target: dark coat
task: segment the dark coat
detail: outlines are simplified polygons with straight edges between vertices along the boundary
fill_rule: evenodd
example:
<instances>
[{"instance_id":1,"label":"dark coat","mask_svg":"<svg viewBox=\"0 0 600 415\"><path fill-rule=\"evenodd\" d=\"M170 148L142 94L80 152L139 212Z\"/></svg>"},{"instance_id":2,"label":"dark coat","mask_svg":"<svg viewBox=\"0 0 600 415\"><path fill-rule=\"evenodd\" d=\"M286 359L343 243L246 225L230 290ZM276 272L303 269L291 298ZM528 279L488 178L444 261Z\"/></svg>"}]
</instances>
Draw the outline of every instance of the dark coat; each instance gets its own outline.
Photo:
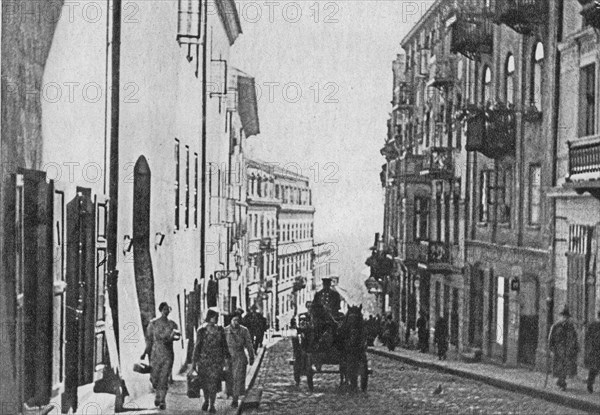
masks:
<instances>
[{"instance_id":1,"label":"dark coat","mask_svg":"<svg viewBox=\"0 0 600 415\"><path fill-rule=\"evenodd\" d=\"M585 347L584 364L587 368L596 370L600 370L600 322L596 321L589 325L586 331L585 338Z\"/></svg>"},{"instance_id":2,"label":"dark coat","mask_svg":"<svg viewBox=\"0 0 600 415\"><path fill-rule=\"evenodd\" d=\"M577 357L579 348L577 332L573 323L567 320L558 322L552 326L549 339L549 347L553 354L553 376L558 377L576 376L577 372Z\"/></svg>"},{"instance_id":3,"label":"dark coat","mask_svg":"<svg viewBox=\"0 0 600 415\"><path fill-rule=\"evenodd\" d=\"M447 346L448 342L448 323L446 318L443 317L438 319L435 326L434 335L434 343L440 346Z\"/></svg>"}]
</instances>

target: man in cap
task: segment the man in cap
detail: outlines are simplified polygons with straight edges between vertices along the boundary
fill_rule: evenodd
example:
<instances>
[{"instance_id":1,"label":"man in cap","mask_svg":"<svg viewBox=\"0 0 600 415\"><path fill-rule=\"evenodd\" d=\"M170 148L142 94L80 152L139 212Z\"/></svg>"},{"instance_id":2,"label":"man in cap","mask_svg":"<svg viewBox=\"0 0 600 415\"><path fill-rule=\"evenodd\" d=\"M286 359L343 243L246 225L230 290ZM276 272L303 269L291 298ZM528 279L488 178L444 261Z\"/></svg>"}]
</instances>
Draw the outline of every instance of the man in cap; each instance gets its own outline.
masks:
<instances>
[{"instance_id":1,"label":"man in cap","mask_svg":"<svg viewBox=\"0 0 600 415\"><path fill-rule=\"evenodd\" d=\"M565 307L560 314L561 320L553 325L550 331L549 342L549 348L553 355L553 375L558 379L557 384L563 391L567 388L566 379L567 376L571 377L577 375L577 356L579 351L578 336L570 315L569 309Z\"/></svg>"},{"instance_id":2,"label":"man in cap","mask_svg":"<svg viewBox=\"0 0 600 415\"><path fill-rule=\"evenodd\" d=\"M313 305L322 306L334 319L338 314L340 309L341 297L337 291L333 290L331 286L332 280L330 277L322 277L323 288L315 294L313 301Z\"/></svg>"}]
</instances>

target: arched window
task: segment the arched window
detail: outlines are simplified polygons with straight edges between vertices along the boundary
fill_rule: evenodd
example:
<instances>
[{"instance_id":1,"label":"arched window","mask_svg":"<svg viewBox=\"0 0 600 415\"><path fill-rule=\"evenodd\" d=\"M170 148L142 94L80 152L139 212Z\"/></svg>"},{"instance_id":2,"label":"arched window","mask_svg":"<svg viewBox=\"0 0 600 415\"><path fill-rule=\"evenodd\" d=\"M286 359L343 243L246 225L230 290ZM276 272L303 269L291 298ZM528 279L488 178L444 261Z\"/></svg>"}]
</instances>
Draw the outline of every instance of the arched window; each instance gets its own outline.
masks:
<instances>
[{"instance_id":1,"label":"arched window","mask_svg":"<svg viewBox=\"0 0 600 415\"><path fill-rule=\"evenodd\" d=\"M484 105L491 101L491 88L492 76L491 69L487 66L484 67L483 76L481 102Z\"/></svg>"},{"instance_id":2,"label":"arched window","mask_svg":"<svg viewBox=\"0 0 600 415\"><path fill-rule=\"evenodd\" d=\"M535 47L533 55L532 69L531 74L530 97L530 103L536 107L540 112L542 109L542 68L544 57L544 48L542 43L538 42Z\"/></svg>"},{"instance_id":3,"label":"arched window","mask_svg":"<svg viewBox=\"0 0 600 415\"><path fill-rule=\"evenodd\" d=\"M506 61L505 74L505 100L507 105L514 104L514 83L515 63L513 55L509 54Z\"/></svg>"}]
</instances>

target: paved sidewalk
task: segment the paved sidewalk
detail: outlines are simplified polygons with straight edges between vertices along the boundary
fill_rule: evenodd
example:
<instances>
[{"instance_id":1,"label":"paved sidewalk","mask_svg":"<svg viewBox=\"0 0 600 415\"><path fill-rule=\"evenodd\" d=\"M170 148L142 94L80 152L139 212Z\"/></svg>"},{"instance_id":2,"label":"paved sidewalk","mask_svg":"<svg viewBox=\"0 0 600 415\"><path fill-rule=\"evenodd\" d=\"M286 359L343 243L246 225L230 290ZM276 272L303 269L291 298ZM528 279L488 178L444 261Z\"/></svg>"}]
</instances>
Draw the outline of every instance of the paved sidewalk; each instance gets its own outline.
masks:
<instances>
[{"instance_id":1,"label":"paved sidewalk","mask_svg":"<svg viewBox=\"0 0 600 415\"><path fill-rule=\"evenodd\" d=\"M388 351L385 347L376 345L375 347L369 347L369 352L394 359L409 364L479 381L499 388L522 393L570 407L595 413L600 413L600 383L596 382L594 394L587 393L585 378L588 373L580 371L578 377L567 379L568 388L564 393L556 385L556 381L550 373L547 387L544 389L545 373L519 368L507 368L497 365L481 363L471 363L453 359L449 356L450 360L442 361L438 360L436 355L429 353L423 353L413 350L398 348L393 352Z\"/></svg>"}]
</instances>

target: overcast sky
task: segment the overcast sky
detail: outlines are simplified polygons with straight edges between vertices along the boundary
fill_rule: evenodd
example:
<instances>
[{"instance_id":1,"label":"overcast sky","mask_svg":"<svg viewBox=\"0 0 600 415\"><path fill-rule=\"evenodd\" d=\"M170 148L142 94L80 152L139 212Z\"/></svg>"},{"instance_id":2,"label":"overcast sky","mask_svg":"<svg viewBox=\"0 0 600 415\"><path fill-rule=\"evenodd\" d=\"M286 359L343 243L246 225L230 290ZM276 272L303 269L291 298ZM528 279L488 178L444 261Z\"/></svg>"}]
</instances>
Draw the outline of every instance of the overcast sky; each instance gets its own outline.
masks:
<instances>
[{"instance_id":1,"label":"overcast sky","mask_svg":"<svg viewBox=\"0 0 600 415\"><path fill-rule=\"evenodd\" d=\"M392 96L392 62L401 50L399 43L432 1L370 0L273 2L243 0L237 3L244 33L235 44L231 59L233 65L255 77L259 92L258 102L261 134L250 139L247 148L251 156L292 168L298 166L303 174L310 177L317 211L315 218L315 237L317 241L334 242L340 251L332 260L338 260L342 287L361 286L365 277L360 274L375 232L381 232L383 219L383 194L379 179L379 173L384 160L378 151L384 143Z\"/></svg>"}]
</instances>

